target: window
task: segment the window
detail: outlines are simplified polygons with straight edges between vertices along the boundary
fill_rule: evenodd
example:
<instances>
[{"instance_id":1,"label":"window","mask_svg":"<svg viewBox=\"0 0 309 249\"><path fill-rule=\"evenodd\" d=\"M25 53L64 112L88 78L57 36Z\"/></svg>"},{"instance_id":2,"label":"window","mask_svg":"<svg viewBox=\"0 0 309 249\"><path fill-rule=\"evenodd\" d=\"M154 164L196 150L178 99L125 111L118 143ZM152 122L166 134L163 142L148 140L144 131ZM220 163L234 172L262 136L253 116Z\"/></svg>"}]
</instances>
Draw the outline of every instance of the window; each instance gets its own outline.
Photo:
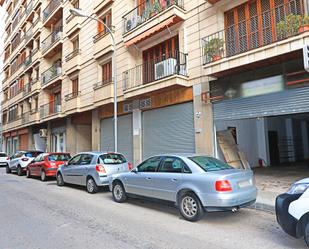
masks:
<instances>
[{"instance_id":1,"label":"window","mask_svg":"<svg viewBox=\"0 0 309 249\"><path fill-rule=\"evenodd\" d=\"M31 158L36 157L41 154L42 154L42 152L36 151L28 151L30 152L26 152L24 153L25 157L27 157Z\"/></svg>"},{"instance_id":2,"label":"window","mask_svg":"<svg viewBox=\"0 0 309 249\"><path fill-rule=\"evenodd\" d=\"M91 163L93 156L94 155L87 154L83 154L81 157L80 164L83 165L87 165L91 164Z\"/></svg>"},{"instance_id":3,"label":"window","mask_svg":"<svg viewBox=\"0 0 309 249\"><path fill-rule=\"evenodd\" d=\"M80 162L81 156L83 155L79 154L75 156L68 162L68 165L78 165Z\"/></svg>"},{"instance_id":4,"label":"window","mask_svg":"<svg viewBox=\"0 0 309 249\"><path fill-rule=\"evenodd\" d=\"M74 8L79 9L79 0L74 0L76 1L72 1L72 4Z\"/></svg>"},{"instance_id":5,"label":"window","mask_svg":"<svg viewBox=\"0 0 309 249\"><path fill-rule=\"evenodd\" d=\"M72 92L74 96L78 94L78 84L79 80L78 77L72 80Z\"/></svg>"},{"instance_id":6,"label":"window","mask_svg":"<svg viewBox=\"0 0 309 249\"><path fill-rule=\"evenodd\" d=\"M190 171L187 166L181 159L174 157L169 157L164 159L160 167L159 172L170 173L180 173L184 172L186 173L190 172Z\"/></svg>"},{"instance_id":7,"label":"window","mask_svg":"<svg viewBox=\"0 0 309 249\"><path fill-rule=\"evenodd\" d=\"M209 157L201 156L195 156L188 159L192 160L195 163L205 171L207 172L218 171L222 170L233 169L232 167L225 163L217 159Z\"/></svg>"},{"instance_id":8,"label":"window","mask_svg":"<svg viewBox=\"0 0 309 249\"><path fill-rule=\"evenodd\" d=\"M102 65L102 82L104 83L108 83L112 81L112 63L111 61L107 63Z\"/></svg>"},{"instance_id":9,"label":"window","mask_svg":"<svg viewBox=\"0 0 309 249\"><path fill-rule=\"evenodd\" d=\"M0 157L7 157L7 154L3 153L0 153Z\"/></svg>"},{"instance_id":10,"label":"window","mask_svg":"<svg viewBox=\"0 0 309 249\"><path fill-rule=\"evenodd\" d=\"M77 51L79 48L79 36L77 36L72 40L73 50L73 51Z\"/></svg>"},{"instance_id":11,"label":"window","mask_svg":"<svg viewBox=\"0 0 309 249\"><path fill-rule=\"evenodd\" d=\"M160 157L153 157L149 159L144 162L140 165L138 167L138 172L156 172L157 169L160 163L162 158Z\"/></svg>"},{"instance_id":12,"label":"window","mask_svg":"<svg viewBox=\"0 0 309 249\"><path fill-rule=\"evenodd\" d=\"M110 28L112 23L112 17L111 10L109 11L105 14L102 16L98 18L102 21ZM102 33L104 34L108 32L105 26L100 22L98 22L97 25L97 29L98 33Z\"/></svg>"},{"instance_id":13,"label":"window","mask_svg":"<svg viewBox=\"0 0 309 249\"><path fill-rule=\"evenodd\" d=\"M48 161L55 162L68 161L70 159L70 155L68 154L52 154L48 156Z\"/></svg>"},{"instance_id":14,"label":"window","mask_svg":"<svg viewBox=\"0 0 309 249\"><path fill-rule=\"evenodd\" d=\"M127 162L124 156L120 154L110 153L108 154L106 154L99 156L98 160L98 164L104 164L113 165L122 164Z\"/></svg>"}]
</instances>

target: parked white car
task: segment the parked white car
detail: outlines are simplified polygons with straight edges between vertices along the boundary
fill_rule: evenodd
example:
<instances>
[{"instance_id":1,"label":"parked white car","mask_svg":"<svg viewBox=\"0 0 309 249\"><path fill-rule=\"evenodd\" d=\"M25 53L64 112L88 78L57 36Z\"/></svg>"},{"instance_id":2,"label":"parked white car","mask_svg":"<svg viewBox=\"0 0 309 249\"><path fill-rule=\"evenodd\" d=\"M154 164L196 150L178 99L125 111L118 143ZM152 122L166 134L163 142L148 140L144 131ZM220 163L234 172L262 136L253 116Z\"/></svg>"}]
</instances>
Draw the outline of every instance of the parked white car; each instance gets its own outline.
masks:
<instances>
[{"instance_id":1,"label":"parked white car","mask_svg":"<svg viewBox=\"0 0 309 249\"><path fill-rule=\"evenodd\" d=\"M7 166L9 161L9 159L8 155L4 152L0 152L0 166Z\"/></svg>"},{"instance_id":2,"label":"parked white car","mask_svg":"<svg viewBox=\"0 0 309 249\"><path fill-rule=\"evenodd\" d=\"M276 210L277 220L280 225L285 232L292 236L296 238L304 238L309 249L309 178L306 178L297 182L293 184L289 191L286 193L279 195L276 200Z\"/></svg>"},{"instance_id":3,"label":"parked white car","mask_svg":"<svg viewBox=\"0 0 309 249\"><path fill-rule=\"evenodd\" d=\"M26 171L27 166L31 163L32 160L40 154L44 152L40 151L19 151L12 156L11 155L10 160L6 168L6 173L11 173L12 171L16 171L19 176L23 175Z\"/></svg>"}]
</instances>

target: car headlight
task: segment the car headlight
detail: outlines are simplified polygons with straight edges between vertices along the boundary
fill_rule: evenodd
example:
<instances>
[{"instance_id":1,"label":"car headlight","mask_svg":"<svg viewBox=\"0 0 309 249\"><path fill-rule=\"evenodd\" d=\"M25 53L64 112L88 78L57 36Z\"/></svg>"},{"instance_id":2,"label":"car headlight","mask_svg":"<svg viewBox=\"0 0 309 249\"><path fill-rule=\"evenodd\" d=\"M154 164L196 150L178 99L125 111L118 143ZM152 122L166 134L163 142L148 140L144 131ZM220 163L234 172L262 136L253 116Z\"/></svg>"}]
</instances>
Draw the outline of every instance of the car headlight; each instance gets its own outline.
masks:
<instances>
[{"instance_id":1,"label":"car headlight","mask_svg":"<svg viewBox=\"0 0 309 249\"><path fill-rule=\"evenodd\" d=\"M303 194L309 187L309 183L298 183L300 184L296 184L292 185L292 186L287 193L290 194Z\"/></svg>"}]
</instances>

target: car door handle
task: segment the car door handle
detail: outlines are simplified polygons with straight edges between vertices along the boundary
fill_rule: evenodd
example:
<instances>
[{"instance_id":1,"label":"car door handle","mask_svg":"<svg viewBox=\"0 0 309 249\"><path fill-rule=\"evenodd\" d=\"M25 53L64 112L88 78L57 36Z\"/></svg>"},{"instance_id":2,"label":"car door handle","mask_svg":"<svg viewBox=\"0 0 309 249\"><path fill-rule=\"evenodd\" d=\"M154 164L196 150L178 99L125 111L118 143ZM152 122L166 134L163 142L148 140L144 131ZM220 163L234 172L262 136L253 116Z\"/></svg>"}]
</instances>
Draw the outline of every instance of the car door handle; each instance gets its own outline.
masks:
<instances>
[{"instance_id":1,"label":"car door handle","mask_svg":"<svg viewBox=\"0 0 309 249\"><path fill-rule=\"evenodd\" d=\"M178 181L178 179L174 178L171 180L174 182Z\"/></svg>"},{"instance_id":2,"label":"car door handle","mask_svg":"<svg viewBox=\"0 0 309 249\"><path fill-rule=\"evenodd\" d=\"M146 180L151 180L153 178L149 177L146 177Z\"/></svg>"}]
</instances>

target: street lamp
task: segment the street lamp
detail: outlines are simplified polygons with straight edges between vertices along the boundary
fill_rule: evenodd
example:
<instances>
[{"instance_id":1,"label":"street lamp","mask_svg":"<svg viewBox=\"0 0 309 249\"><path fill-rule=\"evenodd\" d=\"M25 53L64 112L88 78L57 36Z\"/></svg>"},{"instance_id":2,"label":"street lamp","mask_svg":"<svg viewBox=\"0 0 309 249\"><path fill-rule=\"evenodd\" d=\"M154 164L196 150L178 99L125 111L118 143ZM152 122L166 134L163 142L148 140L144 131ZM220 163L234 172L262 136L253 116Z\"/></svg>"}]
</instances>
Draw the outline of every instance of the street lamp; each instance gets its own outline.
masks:
<instances>
[{"instance_id":1,"label":"street lamp","mask_svg":"<svg viewBox=\"0 0 309 249\"><path fill-rule=\"evenodd\" d=\"M108 32L111 36L113 44L114 51L112 57L112 72L113 76L114 92L114 145L114 149L116 153L118 150L118 143L117 139L118 135L118 124L117 105L117 88L116 69L116 46L114 36L111 30L103 21L96 17L91 16L93 15L88 15L84 13L81 9L73 8L69 10L72 15L77 16L88 18L99 22L104 25Z\"/></svg>"}]
</instances>

